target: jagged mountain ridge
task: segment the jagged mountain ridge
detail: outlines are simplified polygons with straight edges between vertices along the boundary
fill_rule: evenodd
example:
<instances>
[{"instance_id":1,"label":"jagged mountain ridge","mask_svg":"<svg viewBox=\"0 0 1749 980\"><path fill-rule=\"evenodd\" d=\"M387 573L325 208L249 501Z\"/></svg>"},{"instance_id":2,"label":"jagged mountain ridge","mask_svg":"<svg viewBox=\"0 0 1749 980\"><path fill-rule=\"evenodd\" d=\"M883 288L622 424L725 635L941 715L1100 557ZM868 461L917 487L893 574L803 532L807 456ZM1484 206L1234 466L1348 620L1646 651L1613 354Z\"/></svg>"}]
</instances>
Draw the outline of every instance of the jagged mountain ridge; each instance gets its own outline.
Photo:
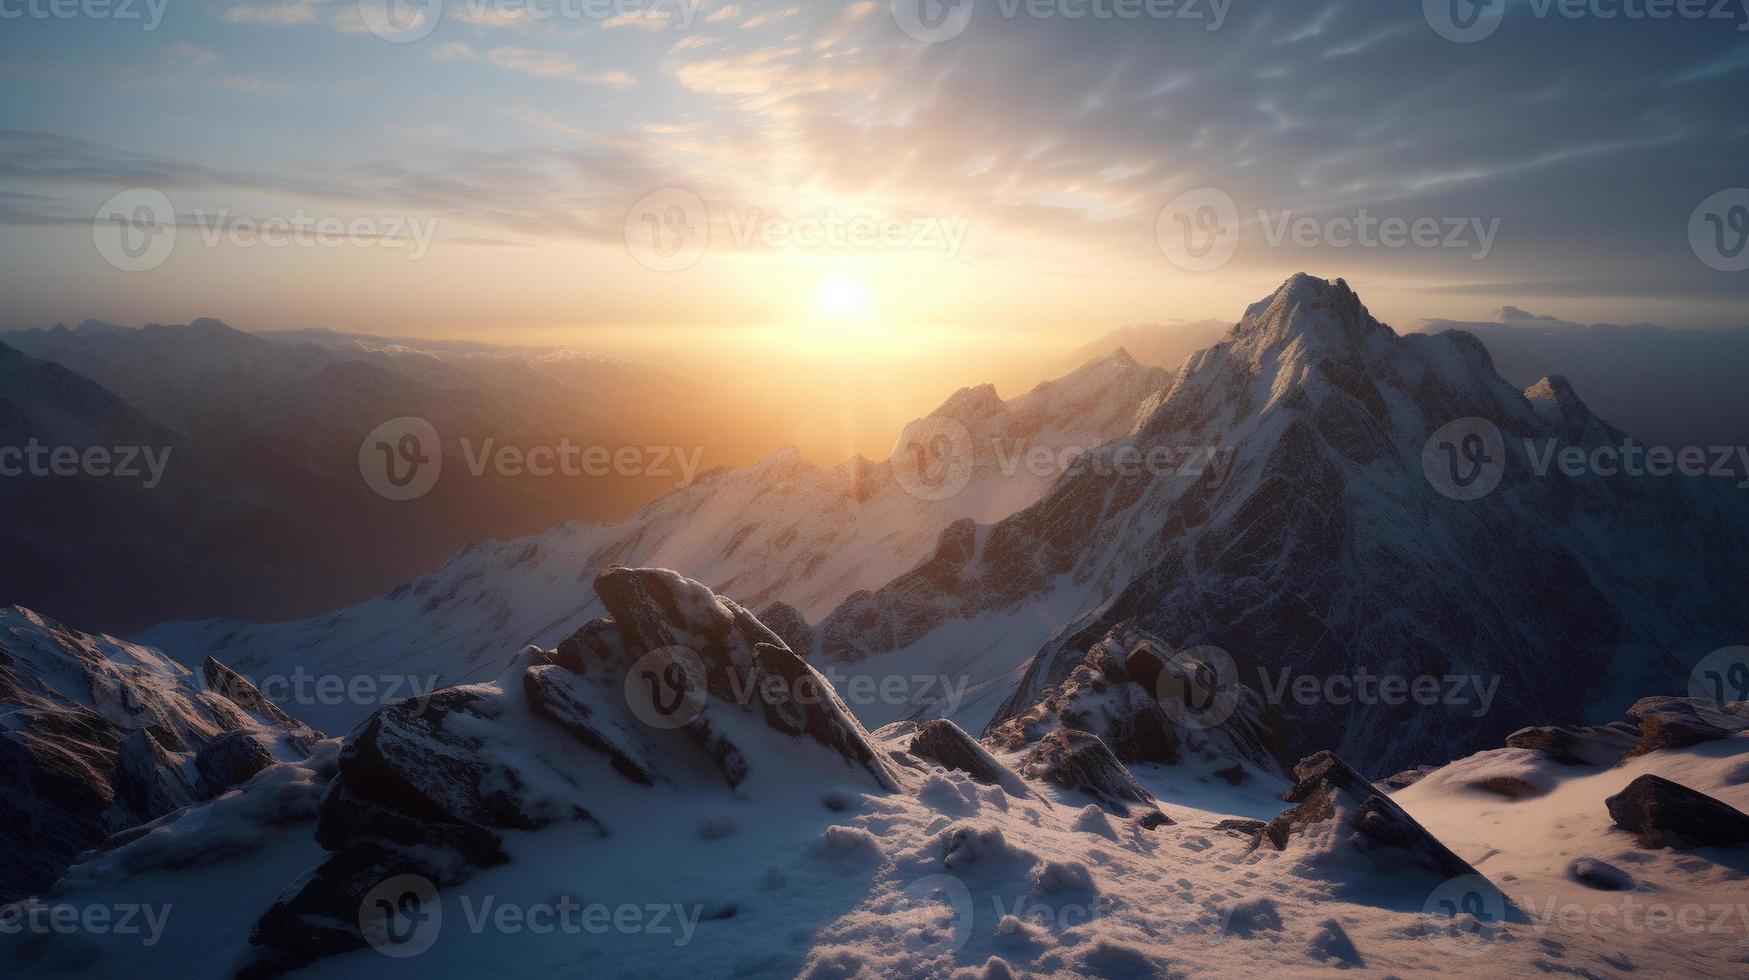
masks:
<instances>
[{"instance_id":1,"label":"jagged mountain ridge","mask_svg":"<svg viewBox=\"0 0 1749 980\"><path fill-rule=\"evenodd\" d=\"M440 568L369 602L306 620L266 624L214 621L164 623L143 632L139 638L188 662L211 653L252 676L285 675L294 671L413 675L425 686L491 678L522 643L553 643L602 610L582 585L612 563L679 567L753 609L781 601L818 621L853 592L881 587L928 556L943 528L956 521L997 521L1039 497L1057 477L1055 470L1027 468L1015 455L1026 449L1088 448L1130 431L1147 403L1171 375L1114 353L1004 402L989 385L962 389L916 426L950 419L964 427L974 451L963 491L937 500L915 495L890 460L874 462L858 457L833 467L815 466L793 449L779 450L753 466L709 470L690 486L665 494L621 524L565 524L530 538L470 545ZM327 730L342 730L363 714L364 706L316 706L303 716Z\"/></svg>"},{"instance_id":2,"label":"jagged mountain ridge","mask_svg":"<svg viewBox=\"0 0 1749 980\"><path fill-rule=\"evenodd\" d=\"M253 688L220 665L210 662L199 676L153 650L107 636L82 633L19 606L0 607L0 905L47 890L77 855L113 835L216 795L271 764L305 756L320 735L283 714Z\"/></svg>"},{"instance_id":3,"label":"jagged mountain ridge","mask_svg":"<svg viewBox=\"0 0 1749 980\"><path fill-rule=\"evenodd\" d=\"M1225 340L1193 357L1126 444L1132 447L1222 446L1232 450L1233 467L1219 486L1174 475L1080 473L1060 483L1036 504L988 528L964 528L927 563L878 591L854 596L818 627L824 660L865 663L873 673L935 664L974 669L974 698L960 708L962 722L996 725L1032 704L1114 626L1130 621L1179 648L1210 644L1228 651L1253 687L1261 670L1350 677L1362 666L1377 674L1499 677L1497 695L1483 712L1478 690L1467 705L1357 712L1333 705L1280 705L1303 744L1331 748L1385 771L1452 757L1535 721L1569 719L1577 709L1619 713L1630 689L1667 685L1708 653L1745 635L1749 616L1734 595L1746 579L1744 506L1716 481L1533 477L1524 439L1594 448L1623 438L1556 378L1523 393L1497 376L1484 346L1465 333L1399 336L1372 318L1347 284L1300 275L1249 310ZM1424 476L1422 453L1435 429L1467 416L1490 419L1503 433L1507 479L1483 500L1448 500ZM985 635L1038 650L1028 661L990 648L967 660L968 638Z\"/></svg>"}]
</instances>

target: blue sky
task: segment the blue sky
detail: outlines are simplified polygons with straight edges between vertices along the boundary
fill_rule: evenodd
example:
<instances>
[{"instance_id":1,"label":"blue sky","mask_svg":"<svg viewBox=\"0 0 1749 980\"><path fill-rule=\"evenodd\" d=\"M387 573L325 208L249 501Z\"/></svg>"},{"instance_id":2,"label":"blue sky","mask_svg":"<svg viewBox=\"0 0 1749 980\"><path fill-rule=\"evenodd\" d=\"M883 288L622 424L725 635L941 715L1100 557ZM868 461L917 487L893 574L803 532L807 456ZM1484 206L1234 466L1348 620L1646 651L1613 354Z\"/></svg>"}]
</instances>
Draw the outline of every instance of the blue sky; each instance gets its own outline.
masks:
<instances>
[{"instance_id":1,"label":"blue sky","mask_svg":"<svg viewBox=\"0 0 1749 980\"><path fill-rule=\"evenodd\" d=\"M781 4L617 0L463 0L446 5L399 44L374 35L358 2L164 2L161 24L143 0L122 20L100 0L73 19L33 16L49 0L0 0L0 222L5 222L2 327L97 316L134 323L215 314L250 327L325 326L453 335L488 329L536 334L766 325L818 315L817 284L853 282L888 329L1096 331L1130 321L1229 318L1293 270L1348 278L1386 318L1473 317L1506 302L1569 319L1722 327L1748 324L1749 272L1719 271L1697 257L1688 230L1702 200L1749 183L1749 18L1738 0L1682 8L1706 16L1630 17L1619 0L1572 7L1513 1L1491 35L1468 44L1442 37L1421 1L1171 0L974 0L962 32L930 43L901 29L913 2ZM415 261L379 247L261 249L204 241L188 227L195 212L258 219L291 214L434 224L434 244ZM788 248L729 240L746 218L865 215L906 225L964 222L963 248ZM134 187L163 191L182 231L170 259L143 273L112 269L93 248L92 218L106 198ZM652 190L679 186L708 204L712 248L682 271L652 271L627 244L628 215ZM1366 216L1495 227L1491 248L1337 246L1326 229L1306 241L1270 241L1272 221ZM1188 271L1161 254L1161 210L1187 189L1227 194L1240 218L1236 255L1213 271Z\"/></svg>"}]
</instances>

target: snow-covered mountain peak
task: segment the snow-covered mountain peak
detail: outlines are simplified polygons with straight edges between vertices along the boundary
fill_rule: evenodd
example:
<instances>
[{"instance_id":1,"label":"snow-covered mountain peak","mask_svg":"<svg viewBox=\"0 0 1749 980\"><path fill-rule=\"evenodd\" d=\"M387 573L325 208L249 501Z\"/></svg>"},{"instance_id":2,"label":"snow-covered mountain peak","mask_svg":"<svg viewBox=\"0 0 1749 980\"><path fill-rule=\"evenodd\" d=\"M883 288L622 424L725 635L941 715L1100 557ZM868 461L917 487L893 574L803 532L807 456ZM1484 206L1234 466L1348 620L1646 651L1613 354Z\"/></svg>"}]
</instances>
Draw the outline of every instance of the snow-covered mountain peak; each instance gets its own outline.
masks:
<instances>
[{"instance_id":1,"label":"snow-covered mountain peak","mask_svg":"<svg viewBox=\"0 0 1749 980\"><path fill-rule=\"evenodd\" d=\"M1524 391L1525 397L1542 417L1553 423L1564 425L1581 425L1592 417L1589 408L1580 397L1566 377L1557 374L1544 377Z\"/></svg>"},{"instance_id":2,"label":"snow-covered mountain peak","mask_svg":"<svg viewBox=\"0 0 1749 980\"><path fill-rule=\"evenodd\" d=\"M1302 273L1290 277L1271 296L1250 306L1232 334L1238 347L1258 359L1290 348L1308 351L1355 353L1394 334L1373 318L1344 279L1324 280Z\"/></svg>"}]
</instances>

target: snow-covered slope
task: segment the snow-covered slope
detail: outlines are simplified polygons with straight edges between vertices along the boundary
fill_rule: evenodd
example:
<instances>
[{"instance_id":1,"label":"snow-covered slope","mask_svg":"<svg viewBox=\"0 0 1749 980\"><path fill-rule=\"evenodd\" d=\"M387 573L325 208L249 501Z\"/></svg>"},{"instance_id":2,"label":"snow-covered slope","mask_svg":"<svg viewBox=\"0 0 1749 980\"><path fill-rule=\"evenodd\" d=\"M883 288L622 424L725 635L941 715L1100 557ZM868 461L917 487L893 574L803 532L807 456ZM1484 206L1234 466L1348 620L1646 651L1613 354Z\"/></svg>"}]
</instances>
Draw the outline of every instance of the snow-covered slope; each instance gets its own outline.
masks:
<instances>
[{"instance_id":1,"label":"snow-covered slope","mask_svg":"<svg viewBox=\"0 0 1749 980\"><path fill-rule=\"evenodd\" d=\"M965 467L946 477L964 485L921 483L904 455L879 463L857 458L831 468L813 465L792 449L780 450L752 467L710 470L691 485L658 498L622 524L567 524L527 539L470 545L440 569L368 602L311 619L271 625L220 621L166 623L146 631L139 638L188 663L212 654L258 680L306 675L396 677L427 690L436 685L494 678L525 642L551 645L600 611L586 587L597 572L613 563L679 567L753 609L784 601L815 622L855 591L878 588L929 556L943 529L956 520L997 521L1040 497L1061 473L1056 461L1064 450L1091 448L1130 432L1143 405L1170 381L1169 372L1140 365L1120 350L1006 402L989 385L961 390L907 433L953 434L947 463ZM373 707L374 702L310 698L287 709L327 732L341 732Z\"/></svg>"},{"instance_id":2,"label":"snow-covered slope","mask_svg":"<svg viewBox=\"0 0 1749 980\"><path fill-rule=\"evenodd\" d=\"M209 663L200 677L153 650L106 636L81 633L16 605L0 608L0 904L41 891L51 885L75 855L116 833L221 792L277 760L301 757L318 735L289 718L224 667Z\"/></svg>"},{"instance_id":3,"label":"snow-covered slope","mask_svg":"<svg viewBox=\"0 0 1749 980\"><path fill-rule=\"evenodd\" d=\"M1616 714L1639 690L1680 685L1700 658L1749 634L1741 584L1749 580L1749 505L1730 480L1536 472L1532 459L1557 446L1590 451L1626 438L1587 410L1569 385L1556 377L1523 392L1498 377L1483 346L1465 333L1400 336L1371 317L1348 285L1300 275L1251 308L1225 340L1193 357L1133 434L1113 448L1139 454L1216 446L1233 461L1223 480L1189 479L1179 472L1086 470L1058 483L1038 503L990 527L959 529L932 560L877 591L855 595L818 626L820 660L878 674L927 670L967 674L973 691L955 716L969 728L1014 717L1065 677L1098 639L1123 622L1151 630L1175 649L1216 646L1251 687L1273 690L1299 746L1332 746L1374 773L1452 757L1497 741L1518 725L1567 718L1577 709ZM1442 488L1437 430L1470 417L1497 432L1500 485L1478 499L1456 499ZM1323 696L1328 681L1364 675L1437 681L1438 696L1374 701L1356 712L1352 686L1335 688L1348 700ZM1315 690L1309 699L1284 686L1309 678Z\"/></svg>"},{"instance_id":4,"label":"snow-covered slope","mask_svg":"<svg viewBox=\"0 0 1749 980\"><path fill-rule=\"evenodd\" d=\"M1373 974L1642 976L1735 975L1746 961L1742 846L1648 847L1616 823L1617 795L1653 773L1738 810L1749 805L1749 736L1719 728L1703 741L1571 764L1522 746L1490 750L1437 770L1390 797L1326 754L1300 762L1292 784L1259 770L1234 783L1194 762L1113 764L1100 739L1083 731L1062 756L1063 729L1008 749L953 744L951 728L924 740L906 724L870 736L845 715L838 697L796 683L825 684L744 610L668 571L616 569L599 583L616 619L587 627L552 651L531 651L500 681L444 690L427 704L387 707L340 747L264 771L235 793L167 819L77 866L52 895L22 910L146 907L157 931L0 934L0 951L15 976L174 975L192 980L279 973L327 979L480 975L915 977L1305 975L1346 968ZM700 661L676 690L686 716L670 725L619 692L646 658L672 650L682 644ZM1676 724L1699 709L1678 698L1646 703ZM1644 737L1667 745L1643 712ZM774 692L741 701L738 689Z\"/></svg>"}]
</instances>

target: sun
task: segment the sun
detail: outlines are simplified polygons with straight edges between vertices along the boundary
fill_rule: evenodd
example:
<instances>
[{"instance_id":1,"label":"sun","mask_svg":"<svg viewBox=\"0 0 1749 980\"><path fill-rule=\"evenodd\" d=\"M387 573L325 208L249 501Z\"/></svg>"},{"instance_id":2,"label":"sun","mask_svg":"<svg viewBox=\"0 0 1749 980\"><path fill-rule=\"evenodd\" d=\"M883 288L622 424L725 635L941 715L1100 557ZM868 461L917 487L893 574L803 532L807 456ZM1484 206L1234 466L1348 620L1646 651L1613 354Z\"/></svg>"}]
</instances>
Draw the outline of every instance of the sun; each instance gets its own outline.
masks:
<instances>
[{"instance_id":1,"label":"sun","mask_svg":"<svg viewBox=\"0 0 1749 980\"><path fill-rule=\"evenodd\" d=\"M817 289L815 300L816 307L821 314L836 320L867 320L872 316L874 301L873 291L865 279L851 275L833 275L821 281Z\"/></svg>"}]
</instances>

